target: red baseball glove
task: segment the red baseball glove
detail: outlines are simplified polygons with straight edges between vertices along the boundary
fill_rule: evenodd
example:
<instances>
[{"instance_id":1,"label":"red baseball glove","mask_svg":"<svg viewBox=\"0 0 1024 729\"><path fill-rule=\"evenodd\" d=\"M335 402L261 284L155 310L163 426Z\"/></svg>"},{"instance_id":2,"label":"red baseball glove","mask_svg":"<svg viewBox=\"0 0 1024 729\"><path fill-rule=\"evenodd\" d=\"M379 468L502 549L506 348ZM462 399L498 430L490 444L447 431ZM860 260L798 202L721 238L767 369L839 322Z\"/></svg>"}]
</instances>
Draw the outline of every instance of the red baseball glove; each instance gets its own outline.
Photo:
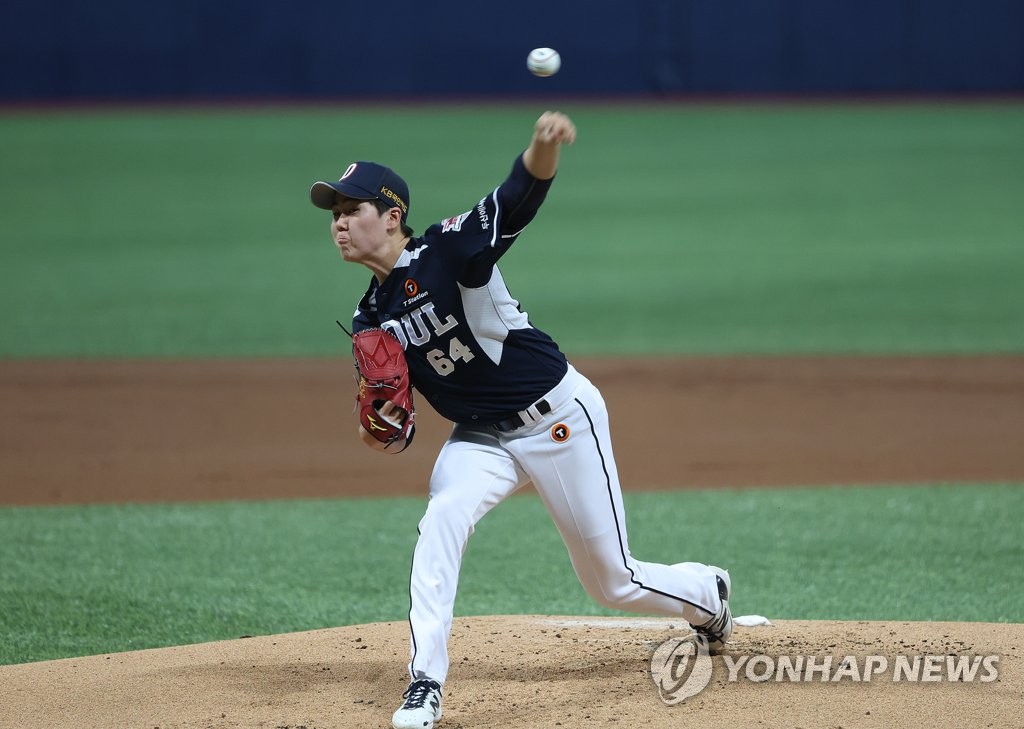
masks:
<instances>
[{"instance_id":1,"label":"red baseball glove","mask_svg":"<svg viewBox=\"0 0 1024 729\"><path fill-rule=\"evenodd\" d=\"M393 452L400 452L411 444L415 430L415 412L407 363L401 344L392 333L380 328L371 328L353 334L353 353L359 377L359 387L356 399L358 404L360 424L366 432Z\"/></svg>"}]
</instances>

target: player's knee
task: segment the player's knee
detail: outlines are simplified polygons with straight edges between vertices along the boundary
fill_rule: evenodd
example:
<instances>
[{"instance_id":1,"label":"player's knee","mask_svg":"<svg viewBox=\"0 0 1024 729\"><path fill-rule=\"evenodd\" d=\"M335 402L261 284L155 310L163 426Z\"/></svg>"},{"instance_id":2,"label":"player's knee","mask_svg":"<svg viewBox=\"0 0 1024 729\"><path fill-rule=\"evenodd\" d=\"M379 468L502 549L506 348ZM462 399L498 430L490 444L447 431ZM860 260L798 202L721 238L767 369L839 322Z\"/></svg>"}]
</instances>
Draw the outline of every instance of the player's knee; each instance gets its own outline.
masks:
<instances>
[{"instance_id":1,"label":"player's knee","mask_svg":"<svg viewBox=\"0 0 1024 729\"><path fill-rule=\"evenodd\" d=\"M606 591L607 586L602 586L602 589L591 591L591 595L596 602L602 606L611 609L626 609L629 607L634 591L632 587L623 590L613 589Z\"/></svg>"},{"instance_id":2,"label":"player's knee","mask_svg":"<svg viewBox=\"0 0 1024 729\"><path fill-rule=\"evenodd\" d=\"M454 495L441 494L430 499L425 513L419 524L419 530L421 534L437 530L459 534L465 533L467 537L473 530L473 518L466 505Z\"/></svg>"},{"instance_id":3,"label":"player's knee","mask_svg":"<svg viewBox=\"0 0 1024 729\"><path fill-rule=\"evenodd\" d=\"M596 603L603 607L611 609L619 609L620 605L618 601L613 597L606 595L602 590L599 589L595 590L589 590L588 593Z\"/></svg>"},{"instance_id":4,"label":"player's knee","mask_svg":"<svg viewBox=\"0 0 1024 729\"><path fill-rule=\"evenodd\" d=\"M612 569L595 572L594 579L585 581L583 585L590 596L601 606L612 609L626 609L636 597L637 585L632 581L630 572L620 568Z\"/></svg>"}]
</instances>

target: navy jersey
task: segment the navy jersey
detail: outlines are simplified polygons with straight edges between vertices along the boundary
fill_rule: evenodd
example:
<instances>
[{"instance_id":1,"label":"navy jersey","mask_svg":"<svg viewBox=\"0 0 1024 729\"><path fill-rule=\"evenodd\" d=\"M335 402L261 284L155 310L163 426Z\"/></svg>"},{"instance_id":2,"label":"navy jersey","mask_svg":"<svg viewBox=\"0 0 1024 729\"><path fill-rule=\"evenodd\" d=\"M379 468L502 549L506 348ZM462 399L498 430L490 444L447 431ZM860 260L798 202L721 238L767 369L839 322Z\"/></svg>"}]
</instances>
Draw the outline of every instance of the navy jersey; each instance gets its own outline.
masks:
<instances>
[{"instance_id":1,"label":"navy jersey","mask_svg":"<svg viewBox=\"0 0 1024 729\"><path fill-rule=\"evenodd\" d=\"M354 315L353 331L381 326L395 333L404 347L413 385L443 417L458 423L492 424L529 407L562 380L568 366L564 354L547 334L533 326L509 291L496 264L536 214L552 182L538 180L528 173L519 155L507 180L470 210L429 227L421 237L412 237L387 278L379 284L374 276Z\"/></svg>"}]
</instances>

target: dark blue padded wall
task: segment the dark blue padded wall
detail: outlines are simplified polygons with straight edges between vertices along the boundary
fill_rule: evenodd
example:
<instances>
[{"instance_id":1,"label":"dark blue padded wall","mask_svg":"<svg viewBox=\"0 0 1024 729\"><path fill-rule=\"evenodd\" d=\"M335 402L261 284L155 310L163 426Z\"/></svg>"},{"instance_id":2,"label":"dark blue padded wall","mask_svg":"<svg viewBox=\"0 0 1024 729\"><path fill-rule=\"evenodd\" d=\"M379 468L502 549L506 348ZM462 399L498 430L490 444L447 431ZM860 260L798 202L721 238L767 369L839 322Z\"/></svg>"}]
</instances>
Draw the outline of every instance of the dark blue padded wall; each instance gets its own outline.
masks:
<instances>
[{"instance_id":1,"label":"dark blue padded wall","mask_svg":"<svg viewBox=\"0 0 1024 729\"><path fill-rule=\"evenodd\" d=\"M241 0L147 3L113 0L92 3L62 0L50 3L11 2L0 5L0 101L291 99L371 98L392 95L419 98L564 94L601 95L1016 93L1024 89L1024 3L1019 0L717 0L580 0L494 4L394 0L378 5ZM563 71L552 79L537 80L525 72L525 55L534 46L553 46L563 53Z\"/></svg>"}]
</instances>

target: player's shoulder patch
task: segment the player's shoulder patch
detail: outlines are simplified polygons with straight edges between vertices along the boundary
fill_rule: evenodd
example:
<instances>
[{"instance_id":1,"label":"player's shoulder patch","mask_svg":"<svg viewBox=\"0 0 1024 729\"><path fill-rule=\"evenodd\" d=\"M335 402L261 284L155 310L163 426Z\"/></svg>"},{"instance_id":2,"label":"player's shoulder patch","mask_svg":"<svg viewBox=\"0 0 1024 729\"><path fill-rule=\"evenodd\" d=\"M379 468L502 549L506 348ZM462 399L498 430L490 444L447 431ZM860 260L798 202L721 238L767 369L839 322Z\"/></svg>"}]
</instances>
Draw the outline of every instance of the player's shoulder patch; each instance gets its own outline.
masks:
<instances>
[{"instance_id":1,"label":"player's shoulder patch","mask_svg":"<svg viewBox=\"0 0 1024 729\"><path fill-rule=\"evenodd\" d=\"M461 231L462 225L469 216L472 211L467 211L459 215L446 219L441 222L441 232L446 233L450 231Z\"/></svg>"}]
</instances>

